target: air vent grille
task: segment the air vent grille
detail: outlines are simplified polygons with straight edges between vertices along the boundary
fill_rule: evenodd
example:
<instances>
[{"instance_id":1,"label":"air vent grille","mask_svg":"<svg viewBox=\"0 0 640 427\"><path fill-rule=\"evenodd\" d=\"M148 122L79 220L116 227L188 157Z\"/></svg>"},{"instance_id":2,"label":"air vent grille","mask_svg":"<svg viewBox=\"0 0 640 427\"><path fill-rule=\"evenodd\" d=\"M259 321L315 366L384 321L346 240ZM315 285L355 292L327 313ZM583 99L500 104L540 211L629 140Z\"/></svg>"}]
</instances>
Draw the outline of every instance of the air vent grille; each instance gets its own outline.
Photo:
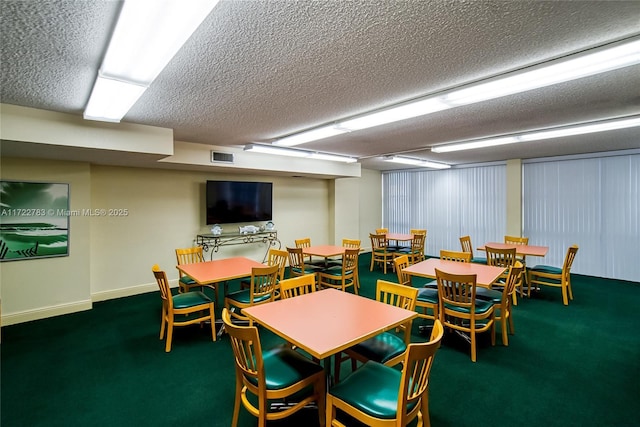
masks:
<instances>
[{"instance_id":1,"label":"air vent grille","mask_svg":"<svg viewBox=\"0 0 640 427\"><path fill-rule=\"evenodd\" d=\"M227 153L211 151L211 162L213 163L217 162L232 163L234 162L234 155L231 153Z\"/></svg>"}]
</instances>

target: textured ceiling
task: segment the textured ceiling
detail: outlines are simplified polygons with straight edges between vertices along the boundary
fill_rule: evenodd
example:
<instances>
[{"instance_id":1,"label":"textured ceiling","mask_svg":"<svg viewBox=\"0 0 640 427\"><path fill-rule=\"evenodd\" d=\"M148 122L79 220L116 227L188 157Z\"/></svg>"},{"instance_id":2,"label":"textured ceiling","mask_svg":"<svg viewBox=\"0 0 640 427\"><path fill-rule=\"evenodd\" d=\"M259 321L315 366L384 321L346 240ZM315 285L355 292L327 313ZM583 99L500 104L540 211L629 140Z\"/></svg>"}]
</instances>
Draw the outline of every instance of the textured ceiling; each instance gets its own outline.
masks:
<instances>
[{"instance_id":1,"label":"textured ceiling","mask_svg":"<svg viewBox=\"0 0 640 427\"><path fill-rule=\"evenodd\" d=\"M221 1L122 121L173 128L175 139L220 146L269 141L287 134L427 94L434 93L640 34L640 1L324 1ZM640 114L640 65L584 79L331 138L299 147L360 157L364 167L383 169L400 167L377 159L379 155L406 152L413 156L459 164L638 148L640 140L637 129L447 154L430 153L429 147L438 143L490 136L611 117ZM82 115L122 2L113 1L1 1L1 102Z\"/></svg>"}]
</instances>

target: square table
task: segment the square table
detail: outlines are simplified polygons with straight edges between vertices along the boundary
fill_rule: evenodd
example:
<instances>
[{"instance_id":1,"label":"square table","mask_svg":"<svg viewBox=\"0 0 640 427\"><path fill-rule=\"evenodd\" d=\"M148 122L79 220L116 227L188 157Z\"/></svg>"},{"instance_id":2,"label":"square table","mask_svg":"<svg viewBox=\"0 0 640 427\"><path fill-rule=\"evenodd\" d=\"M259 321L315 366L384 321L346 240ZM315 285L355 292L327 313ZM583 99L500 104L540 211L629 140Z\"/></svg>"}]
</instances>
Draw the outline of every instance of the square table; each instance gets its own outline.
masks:
<instances>
[{"instance_id":1,"label":"square table","mask_svg":"<svg viewBox=\"0 0 640 427\"><path fill-rule=\"evenodd\" d=\"M217 295L217 286L213 286L217 283L224 282L224 297L228 294L227 281L251 276L253 267L264 267L266 265L245 257L233 257L223 259L187 264L176 265L177 269L194 280L198 284L203 286L212 286L214 290ZM218 331L218 336L222 335L224 330L221 326ZM222 321L218 318L215 322L218 326L222 325Z\"/></svg>"},{"instance_id":2,"label":"square table","mask_svg":"<svg viewBox=\"0 0 640 427\"><path fill-rule=\"evenodd\" d=\"M507 249L516 248L516 254L520 256L535 256L544 257L547 253L550 247L544 246L525 245L517 244L509 244L497 242L489 242L483 246L476 248L481 251L486 251L485 247L488 246L498 249Z\"/></svg>"},{"instance_id":3,"label":"square table","mask_svg":"<svg viewBox=\"0 0 640 427\"><path fill-rule=\"evenodd\" d=\"M243 314L289 342L304 350L317 359L325 359L385 331L392 329L417 317L417 312L408 310L356 295L334 289L326 289L294 297L242 309ZM326 359L324 365L328 380L330 377L330 364Z\"/></svg>"},{"instance_id":4,"label":"square table","mask_svg":"<svg viewBox=\"0 0 640 427\"><path fill-rule=\"evenodd\" d=\"M204 286L235 279L251 276L252 268L257 267L264 267L266 265L245 257L233 257L223 259L187 264L176 265L176 268L199 284Z\"/></svg>"},{"instance_id":5,"label":"square table","mask_svg":"<svg viewBox=\"0 0 640 427\"><path fill-rule=\"evenodd\" d=\"M435 269L447 272L453 274L477 274L476 282L478 286L490 288L493 283L503 274L506 269L501 267L489 266L484 264L468 263L445 260L437 258L429 258L429 259L419 262L408 267L403 270L407 275L436 279Z\"/></svg>"},{"instance_id":6,"label":"square table","mask_svg":"<svg viewBox=\"0 0 640 427\"><path fill-rule=\"evenodd\" d=\"M313 256L324 257L324 266L327 267L329 266L329 258L338 256L342 256L347 248L343 246L331 245L313 245L315 246L303 247L303 254Z\"/></svg>"}]
</instances>

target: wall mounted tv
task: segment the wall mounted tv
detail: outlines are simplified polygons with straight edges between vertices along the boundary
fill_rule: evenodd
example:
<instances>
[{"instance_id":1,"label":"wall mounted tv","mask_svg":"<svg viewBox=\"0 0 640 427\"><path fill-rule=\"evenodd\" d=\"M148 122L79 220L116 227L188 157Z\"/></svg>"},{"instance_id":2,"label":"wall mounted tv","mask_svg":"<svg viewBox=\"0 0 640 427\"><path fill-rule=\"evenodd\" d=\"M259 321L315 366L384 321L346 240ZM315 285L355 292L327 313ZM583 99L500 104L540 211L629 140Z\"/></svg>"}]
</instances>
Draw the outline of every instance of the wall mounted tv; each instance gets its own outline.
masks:
<instances>
[{"instance_id":1,"label":"wall mounted tv","mask_svg":"<svg viewBox=\"0 0 640 427\"><path fill-rule=\"evenodd\" d=\"M249 222L272 220L272 183L264 182L218 181L206 181L206 212L207 224L215 224Z\"/></svg>"}]
</instances>

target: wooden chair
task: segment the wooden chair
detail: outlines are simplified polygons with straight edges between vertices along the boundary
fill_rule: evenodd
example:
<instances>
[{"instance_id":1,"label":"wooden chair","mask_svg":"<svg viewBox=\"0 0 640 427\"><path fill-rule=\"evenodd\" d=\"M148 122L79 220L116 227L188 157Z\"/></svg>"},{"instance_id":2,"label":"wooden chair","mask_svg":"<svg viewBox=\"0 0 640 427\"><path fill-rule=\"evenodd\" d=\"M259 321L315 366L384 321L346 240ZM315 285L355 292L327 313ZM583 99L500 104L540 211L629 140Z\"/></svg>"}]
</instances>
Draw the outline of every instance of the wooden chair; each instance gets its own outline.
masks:
<instances>
[{"instance_id":1,"label":"wooden chair","mask_svg":"<svg viewBox=\"0 0 640 427\"><path fill-rule=\"evenodd\" d=\"M200 245L195 247L175 249L176 257L178 265L189 264L193 263L204 262L203 249ZM179 279L178 286L179 284L178 292L181 293L187 292L194 288L198 288L202 292L204 287L198 284L191 278L180 271L179 272ZM209 285L214 291L214 293L216 304L218 303L216 284Z\"/></svg>"},{"instance_id":2,"label":"wooden chair","mask_svg":"<svg viewBox=\"0 0 640 427\"><path fill-rule=\"evenodd\" d=\"M313 260L313 255L304 255L305 260L305 264L310 266L312 265L321 267L325 267L325 260ZM303 249L311 246L311 239L308 237L300 239L294 240L296 248L300 248Z\"/></svg>"},{"instance_id":3,"label":"wooden chair","mask_svg":"<svg viewBox=\"0 0 640 427\"><path fill-rule=\"evenodd\" d=\"M313 273L312 274L304 275L281 280L279 284L280 288L280 295L281 299L290 298L316 291L316 277Z\"/></svg>"},{"instance_id":4,"label":"wooden chair","mask_svg":"<svg viewBox=\"0 0 640 427\"><path fill-rule=\"evenodd\" d=\"M361 245L361 240L359 239L353 239L343 238L342 241L342 245L343 247L360 249Z\"/></svg>"},{"instance_id":5,"label":"wooden chair","mask_svg":"<svg viewBox=\"0 0 640 427\"><path fill-rule=\"evenodd\" d=\"M277 276L279 272L279 266L275 265L274 266L256 267L252 267L251 280L251 284L249 289L243 289L227 294L225 298L225 308L229 311L231 316L239 320L248 321L250 319L240 313L243 307L244 308L273 301L276 295Z\"/></svg>"},{"instance_id":6,"label":"wooden chair","mask_svg":"<svg viewBox=\"0 0 640 427\"><path fill-rule=\"evenodd\" d=\"M437 283L435 288L428 285L433 282L429 282L426 286L418 289L415 306L419 317L430 320L434 320L438 318L438 307L439 303L437 291ZM408 255L402 255L395 258L394 261L396 271L399 283L406 286L412 286L411 281L411 277L404 272L404 269L410 265Z\"/></svg>"},{"instance_id":7,"label":"wooden chair","mask_svg":"<svg viewBox=\"0 0 640 427\"><path fill-rule=\"evenodd\" d=\"M284 279L286 265L288 258L288 253L289 252L273 248L270 248L267 257L267 265L272 266L278 266L279 270L278 269L277 280L279 282ZM241 280L241 289L248 289L250 286L250 280ZM276 292L276 300L278 297L278 292Z\"/></svg>"},{"instance_id":8,"label":"wooden chair","mask_svg":"<svg viewBox=\"0 0 640 427\"><path fill-rule=\"evenodd\" d=\"M568 248L562 268L545 265L537 265L528 270L528 295L530 296L531 284L555 287L560 287L562 291L563 304L568 305L569 299L573 300L570 271L574 260L578 250L578 245L573 245Z\"/></svg>"},{"instance_id":9,"label":"wooden chair","mask_svg":"<svg viewBox=\"0 0 640 427\"><path fill-rule=\"evenodd\" d=\"M501 267L507 269L498 279L497 281L492 284L492 287L502 288L507 277L508 273L508 269L514 265L517 259L516 256L516 248L511 248L505 249L486 246L485 249L487 256L487 265ZM514 305L517 305L517 297L516 293L513 293L512 297Z\"/></svg>"},{"instance_id":10,"label":"wooden chair","mask_svg":"<svg viewBox=\"0 0 640 427\"><path fill-rule=\"evenodd\" d=\"M479 299L487 300L493 303L495 312L494 320L501 323L502 341L504 346L508 346L508 334L514 335L515 330L513 320L512 299L512 295L516 290L517 283L521 283L524 267L520 261L516 261L514 266L510 267L506 281L502 291L478 287L476 291L476 297Z\"/></svg>"},{"instance_id":11,"label":"wooden chair","mask_svg":"<svg viewBox=\"0 0 640 427\"><path fill-rule=\"evenodd\" d=\"M377 228L375 232L375 234L388 234L389 232L388 228ZM392 245L387 242L388 244L388 249L393 252L394 251L398 250L400 247L397 245Z\"/></svg>"},{"instance_id":12,"label":"wooden chair","mask_svg":"<svg viewBox=\"0 0 640 427\"><path fill-rule=\"evenodd\" d=\"M374 265L377 263L382 263L384 275L387 273L387 264L392 263L396 253L391 251L388 246L388 241L385 234L371 234L370 232L370 237L372 248L370 271L373 271Z\"/></svg>"},{"instance_id":13,"label":"wooden chair","mask_svg":"<svg viewBox=\"0 0 640 427\"><path fill-rule=\"evenodd\" d=\"M447 327L468 334L471 347L471 361L476 362L476 334L487 331L491 331L491 343L495 346L495 337L494 306L492 302L476 298L476 275L462 275L452 274L436 269L438 288L440 321Z\"/></svg>"},{"instance_id":14,"label":"wooden chair","mask_svg":"<svg viewBox=\"0 0 640 427\"><path fill-rule=\"evenodd\" d=\"M359 289L358 266L359 248L353 249L347 248L343 255L341 265L332 267L322 270L317 273L319 289L329 288L333 288L345 291L348 287L353 287L354 293L358 294Z\"/></svg>"},{"instance_id":15,"label":"wooden chair","mask_svg":"<svg viewBox=\"0 0 640 427\"><path fill-rule=\"evenodd\" d=\"M457 262L463 262L470 263L473 255L469 252L452 251L446 250L440 250L440 260L447 260Z\"/></svg>"},{"instance_id":16,"label":"wooden chair","mask_svg":"<svg viewBox=\"0 0 640 427\"><path fill-rule=\"evenodd\" d=\"M372 361L366 363L328 391L326 405L326 418L328 426L345 426L335 418L341 411L358 420L363 425L374 427L392 427L405 426L417 417L417 426L430 426L428 395L429 391L429 378L435 355L443 336L443 325L436 319L429 342L409 344L404 354L403 369L400 370Z\"/></svg>"},{"instance_id":17,"label":"wooden chair","mask_svg":"<svg viewBox=\"0 0 640 427\"><path fill-rule=\"evenodd\" d=\"M417 262L423 261L425 259L424 248L426 237L426 229L424 234L420 233L413 233L413 238L411 242L411 246L407 247L401 247L397 253L401 254L405 254L409 255L410 264L414 264Z\"/></svg>"},{"instance_id":18,"label":"wooden chair","mask_svg":"<svg viewBox=\"0 0 640 427\"><path fill-rule=\"evenodd\" d=\"M463 236L459 238L461 244L462 250L462 251L471 253L471 262L476 263L482 264L486 264L487 263L487 259L486 258L478 257L474 257L473 252L473 245L472 247L470 236Z\"/></svg>"},{"instance_id":19,"label":"wooden chair","mask_svg":"<svg viewBox=\"0 0 640 427\"><path fill-rule=\"evenodd\" d=\"M152 271L159 287L162 303L162 307L160 339L164 339L165 329L167 333L165 348L165 352L170 352L172 345L173 328L177 326L185 326L198 323L204 325L204 321L209 321L211 326L212 340L216 341L214 306L213 301L201 291L193 291L172 295L168 280L165 272L163 272L157 264L152 267ZM176 316L182 316L186 316L184 320L176 321ZM190 316L194 314L198 314L195 316Z\"/></svg>"},{"instance_id":20,"label":"wooden chair","mask_svg":"<svg viewBox=\"0 0 640 427\"><path fill-rule=\"evenodd\" d=\"M411 335L412 319L399 327L403 332L403 338L399 337L392 332L384 332L355 345L343 352L352 360L352 371L356 369L357 361L364 362L371 360L390 366L395 366L403 361L405 352L410 341ZM414 311L419 289L378 279L376 289L376 299L381 302ZM340 366L343 359L336 354L334 371L336 380L339 381Z\"/></svg>"},{"instance_id":21,"label":"wooden chair","mask_svg":"<svg viewBox=\"0 0 640 427\"><path fill-rule=\"evenodd\" d=\"M308 274L315 274L322 269L316 266L310 265L305 264L305 256L302 248L293 248L287 247L288 258L289 262L289 277L301 276Z\"/></svg>"},{"instance_id":22,"label":"wooden chair","mask_svg":"<svg viewBox=\"0 0 640 427\"><path fill-rule=\"evenodd\" d=\"M262 350L258 329L254 326L242 326L234 325L231 320L231 313L225 308L221 314L225 329L229 335L234 356L236 376L235 395L232 423L232 427L237 427L241 403L249 413L258 419L258 427L266 427L268 421L278 420L288 417L313 402L317 402L319 422L323 427L325 418L326 377L323 367L286 346L279 346L266 352ZM282 410L270 411L271 405L275 401L285 402ZM296 403L291 403L295 395Z\"/></svg>"},{"instance_id":23,"label":"wooden chair","mask_svg":"<svg viewBox=\"0 0 640 427\"><path fill-rule=\"evenodd\" d=\"M505 235L504 238L504 244L523 245L529 245L529 238L525 237ZM521 283L518 286L517 291L520 295L524 295L524 285L526 284L527 274L523 275ZM522 263L526 272L526 255L516 255L516 259Z\"/></svg>"}]
</instances>

